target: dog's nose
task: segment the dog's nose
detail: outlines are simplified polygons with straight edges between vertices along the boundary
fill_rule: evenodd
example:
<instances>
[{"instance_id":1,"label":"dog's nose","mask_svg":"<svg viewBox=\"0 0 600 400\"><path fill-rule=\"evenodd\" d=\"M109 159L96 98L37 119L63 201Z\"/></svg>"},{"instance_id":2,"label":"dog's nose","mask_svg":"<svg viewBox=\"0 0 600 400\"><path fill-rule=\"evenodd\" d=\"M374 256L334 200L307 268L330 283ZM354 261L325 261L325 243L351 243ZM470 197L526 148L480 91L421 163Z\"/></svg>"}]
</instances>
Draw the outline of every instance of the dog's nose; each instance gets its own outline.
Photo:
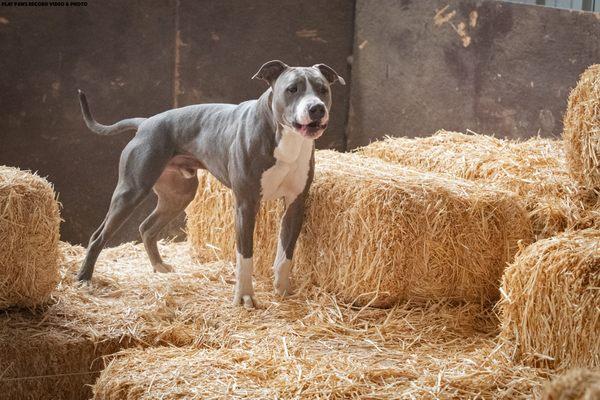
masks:
<instances>
[{"instance_id":1,"label":"dog's nose","mask_svg":"<svg viewBox=\"0 0 600 400\"><path fill-rule=\"evenodd\" d=\"M318 103L313 105L309 108L309 116L313 121L320 120L325 114L325 108L323 104Z\"/></svg>"}]
</instances>

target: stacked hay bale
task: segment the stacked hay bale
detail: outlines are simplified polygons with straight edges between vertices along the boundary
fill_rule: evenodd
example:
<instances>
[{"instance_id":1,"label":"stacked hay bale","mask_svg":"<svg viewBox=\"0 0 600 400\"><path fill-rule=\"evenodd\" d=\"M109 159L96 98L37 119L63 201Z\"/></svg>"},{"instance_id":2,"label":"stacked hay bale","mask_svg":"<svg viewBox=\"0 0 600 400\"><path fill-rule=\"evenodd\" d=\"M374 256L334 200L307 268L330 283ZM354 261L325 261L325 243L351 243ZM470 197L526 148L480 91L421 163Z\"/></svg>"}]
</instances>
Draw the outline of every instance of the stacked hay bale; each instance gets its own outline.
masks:
<instances>
[{"instance_id":1,"label":"stacked hay bale","mask_svg":"<svg viewBox=\"0 0 600 400\"><path fill-rule=\"evenodd\" d=\"M514 344L516 358L533 365L545 364L554 367L600 366L600 342L597 337L600 330L600 239L600 231L595 229L587 229L582 231L566 232L558 236L536 242L523 250L506 270L502 280L502 289L503 297L499 304L502 317L502 329L501 336Z\"/></svg>"},{"instance_id":2,"label":"stacked hay bale","mask_svg":"<svg viewBox=\"0 0 600 400\"><path fill-rule=\"evenodd\" d=\"M569 96L568 104L564 119L564 128L563 137L566 149L569 170L573 178L582 186L589 189L600 189L600 63L590 67L582 74L578 83Z\"/></svg>"},{"instance_id":3,"label":"stacked hay bale","mask_svg":"<svg viewBox=\"0 0 600 400\"><path fill-rule=\"evenodd\" d=\"M104 365L103 357L132 346L169 345L189 345L200 336L206 321L215 321L227 313L227 306L213 300L226 298L229 305L233 286L217 280L231 273L230 265L223 263L199 266L192 263L188 256L186 244L161 245L161 250L177 267L179 272L171 274L153 274L142 245L128 244L104 251L98 262L92 286L80 286L75 281L75 274L84 256L84 248L63 244L64 261L58 286L45 308L31 311L13 309L0 314L0 398L53 398L86 399L90 397L90 386Z\"/></svg>"},{"instance_id":4,"label":"stacked hay bale","mask_svg":"<svg viewBox=\"0 0 600 400\"><path fill-rule=\"evenodd\" d=\"M533 224L534 232L538 238L549 237L566 229L579 217L578 187L569 176L562 142L550 139L534 138L522 142L499 139L485 135L450 132L441 130L431 137L417 138L389 138L371 144L356 151L362 155L377 157L387 161L417 168L424 171L431 171L495 186L505 190L513 191L523 198Z\"/></svg>"},{"instance_id":5,"label":"stacked hay bale","mask_svg":"<svg viewBox=\"0 0 600 400\"><path fill-rule=\"evenodd\" d=\"M397 347L378 350L372 347L351 345L342 341L323 343L296 340L288 335L273 339L270 346L254 346L251 350L220 348L216 349L168 348L128 351L110 364L102 373L94 386L94 400L105 400L173 398L231 399L262 398L288 399L359 398L498 398L527 399L539 391L540 379L536 370L497 362L497 357L491 356L493 364L485 366L486 358L494 349L487 343L468 341L461 342L465 349L449 349L442 345L437 348L418 349L411 354ZM484 346L474 350L474 345Z\"/></svg>"},{"instance_id":6,"label":"stacked hay bale","mask_svg":"<svg viewBox=\"0 0 600 400\"><path fill-rule=\"evenodd\" d=\"M52 187L46 180L34 174L11 167L0 166L0 310L13 306L34 307L46 302L59 279L59 227L60 223L59 206Z\"/></svg>"},{"instance_id":7,"label":"stacked hay bale","mask_svg":"<svg viewBox=\"0 0 600 400\"><path fill-rule=\"evenodd\" d=\"M297 281L304 278L337 295L343 301L387 307L402 300L423 301L446 299L479 302L493 301L498 295L498 282L506 263L512 259L520 240L529 241L532 235L527 216L515 194L491 189L469 182L400 167L376 159L329 151L319 151L316 155L315 180L310 192L304 225L295 254L294 275ZM188 209L188 234L197 257L207 257L207 252L219 248L221 257L233 260L234 240L231 192L206 175L202 175L198 195ZM271 204L261 210L255 236L256 272L263 276L270 276L282 207Z\"/></svg>"},{"instance_id":8,"label":"stacked hay bale","mask_svg":"<svg viewBox=\"0 0 600 400\"><path fill-rule=\"evenodd\" d=\"M471 305L457 308L439 304L424 308L403 305L392 309L383 309L342 307L330 296L315 290L285 301L269 302L265 314L246 313L233 324L227 317L220 323L229 327L229 334L215 347L161 348L125 351L105 369L94 386L94 398L100 400L167 398L210 398L214 399L251 398L299 398L306 399L339 398L531 398L539 393L548 371L513 364L497 346L493 338L494 319ZM476 320L486 320L483 324L472 324Z\"/></svg>"}]
</instances>

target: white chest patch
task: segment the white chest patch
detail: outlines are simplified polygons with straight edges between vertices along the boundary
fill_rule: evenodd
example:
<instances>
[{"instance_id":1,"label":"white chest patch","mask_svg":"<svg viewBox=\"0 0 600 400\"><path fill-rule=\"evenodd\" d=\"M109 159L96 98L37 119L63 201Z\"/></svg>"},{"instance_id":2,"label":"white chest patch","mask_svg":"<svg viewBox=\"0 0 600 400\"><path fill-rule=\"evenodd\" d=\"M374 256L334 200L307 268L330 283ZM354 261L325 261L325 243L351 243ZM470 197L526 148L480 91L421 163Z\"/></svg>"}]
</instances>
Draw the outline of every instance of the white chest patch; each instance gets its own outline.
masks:
<instances>
[{"instance_id":1,"label":"white chest patch","mask_svg":"<svg viewBox=\"0 0 600 400\"><path fill-rule=\"evenodd\" d=\"M299 194L304 190L308 176L309 166L312 151L314 144L313 140L307 139L292 131L284 130L281 139L274 151L274 156L276 160L275 164L264 172L261 178L262 200L270 200L284 197L287 205L292 203Z\"/></svg>"}]
</instances>

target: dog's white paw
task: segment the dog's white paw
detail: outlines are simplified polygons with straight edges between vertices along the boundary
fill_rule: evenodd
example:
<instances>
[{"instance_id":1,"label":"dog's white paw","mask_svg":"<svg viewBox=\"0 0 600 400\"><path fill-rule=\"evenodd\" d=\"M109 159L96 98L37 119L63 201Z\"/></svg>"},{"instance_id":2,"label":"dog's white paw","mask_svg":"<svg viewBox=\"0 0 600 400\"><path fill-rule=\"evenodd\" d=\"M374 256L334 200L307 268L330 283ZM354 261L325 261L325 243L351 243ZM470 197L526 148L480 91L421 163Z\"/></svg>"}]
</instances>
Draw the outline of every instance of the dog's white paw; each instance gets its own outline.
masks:
<instances>
[{"instance_id":1,"label":"dog's white paw","mask_svg":"<svg viewBox=\"0 0 600 400\"><path fill-rule=\"evenodd\" d=\"M284 296L289 296L293 295L291 281L289 272L285 273L282 273L283 271L275 274L275 278L273 283L276 291L279 295Z\"/></svg>"},{"instance_id":2,"label":"dog's white paw","mask_svg":"<svg viewBox=\"0 0 600 400\"><path fill-rule=\"evenodd\" d=\"M174 272L174 267L168 264L164 263L161 263L153 265L153 268L154 272L163 273L167 273Z\"/></svg>"},{"instance_id":3,"label":"dog's white paw","mask_svg":"<svg viewBox=\"0 0 600 400\"><path fill-rule=\"evenodd\" d=\"M258 308L257 302L254 297L254 293L243 293L242 291L236 290L234 295L233 304L236 306L242 306L247 309L251 309Z\"/></svg>"},{"instance_id":4,"label":"dog's white paw","mask_svg":"<svg viewBox=\"0 0 600 400\"><path fill-rule=\"evenodd\" d=\"M241 305L248 309L257 308L257 304L254 298L254 293L252 277L253 262L251 257L249 258L243 258L238 252L236 260L236 279L234 299L233 301L234 305Z\"/></svg>"},{"instance_id":5,"label":"dog's white paw","mask_svg":"<svg viewBox=\"0 0 600 400\"><path fill-rule=\"evenodd\" d=\"M292 284L290 278L292 274L292 261L281 257L282 259L275 262L274 271L275 269L275 278L273 281L273 286L275 287L275 291L281 296L292 296Z\"/></svg>"}]
</instances>

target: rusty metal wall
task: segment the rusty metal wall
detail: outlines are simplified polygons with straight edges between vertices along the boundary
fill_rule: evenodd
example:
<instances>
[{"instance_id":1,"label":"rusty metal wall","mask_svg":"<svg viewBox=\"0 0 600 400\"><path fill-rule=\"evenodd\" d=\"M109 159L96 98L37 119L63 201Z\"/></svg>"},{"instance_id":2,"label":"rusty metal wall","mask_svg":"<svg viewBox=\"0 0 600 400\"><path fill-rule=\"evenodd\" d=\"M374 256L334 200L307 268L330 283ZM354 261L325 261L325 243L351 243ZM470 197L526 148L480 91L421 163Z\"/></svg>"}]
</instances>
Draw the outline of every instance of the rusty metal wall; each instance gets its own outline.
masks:
<instances>
[{"instance_id":1,"label":"rusty metal wall","mask_svg":"<svg viewBox=\"0 0 600 400\"><path fill-rule=\"evenodd\" d=\"M348 131L348 148L354 148L386 135L419 136L429 135L439 129L460 130L470 129L477 132L510 137L527 137L535 135L556 136L562 132L562 120L569 92L587 66L600 62L600 13L581 12L495 1L454 0L384 1L357 0L352 94Z\"/></svg>"}]
</instances>

